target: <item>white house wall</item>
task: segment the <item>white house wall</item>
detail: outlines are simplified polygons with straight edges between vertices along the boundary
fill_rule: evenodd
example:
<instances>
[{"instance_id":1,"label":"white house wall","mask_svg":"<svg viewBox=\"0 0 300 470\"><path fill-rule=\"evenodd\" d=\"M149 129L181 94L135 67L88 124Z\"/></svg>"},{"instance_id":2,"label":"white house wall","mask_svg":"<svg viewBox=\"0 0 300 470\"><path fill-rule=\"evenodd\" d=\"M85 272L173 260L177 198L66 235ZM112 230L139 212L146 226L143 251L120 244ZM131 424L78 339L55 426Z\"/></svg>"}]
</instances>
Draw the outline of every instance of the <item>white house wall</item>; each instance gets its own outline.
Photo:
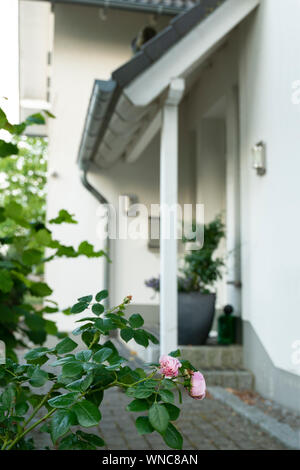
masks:
<instances>
[{"instance_id":1,"label":"white house wall","mask_svg":"<svg viewBox=\"0 0 300 470\"><path fill-rule=\"evenodd\" d=\"M47 56L51 49L51 24L50 17L51 5L45 2L27 1L20 1L20 68L22 72L20 83L20 99L40 100L47 101L47 94L48 62L51 58Z\"/></svg>"},{"instance_id":2,"label":"white house wall","mask_svg":"<svg viewBox=\"0 0 300 470\"><path fill-rule=\"evenodd\" d=\"M299 178L300 170L299 147L300 109L299 91L300 85L300 41L299 32L300 0L263 0L257 13L249 18L241 31L240 40L241 51L240 62L241 163L242 205L242 247L243 309L244 319L249 322L276 367L300 375L298 356L300 335L300 259L299 242L300 232L299 211L300 191ZM267 174L260 178L252 168L251 155L251 146L262 140L267 144ZM276 384L270 383L268 388L276 389Z\"/></svg>"},{"instance_id":3,"label":"white house wall","mask_svg":"<svg viewBox=\"0 0 300 470\"><path fill-rule=\"evenodd\" d=\"M139 29L149 22L147 15L108 10L108 21L99 20L98 9L82 7L55 5L55 32L52 86L53 108L56 119L50 122L49 183L48 214L51 218L62 207L75 214L80 223L76 226L56 227L55 234L66 243L78 245L85 238L97 247L103 246L96 235L100 220L96 213L99 205L81 184L75 162L88 103L94 79L108 79L113 70L131 57L130 42ZM206 220L210 220L224 208L225 180L222 176L225 155L220 154L214 162L218 171L211 175L210 188L204 198L199 191L201 176L207 173L210 162L203 157L199 168L200 150L199 133L201 129L201 114L206 112L216 99L215 88L220 86L218 77L208 95L197 85L180 105L179 168L179 203L205 203L209 208ZM144 280L159 274L159 253L148 249L148 240L118 240L112 242L111 253L112 261L110 279L111 303L118 302L124 295L132 294L136 304L158 304L159 300L144 284ZM159 134L148 146L139 160L131 164L121 161L112 168L88 175L90 181L111 202L116 206L119 194L135 194L139 202L148 205L159 202ZM54 289L54 298L64 307L72 303L79 296L96 291L103 286L103 260L76 259L51 262L46 271L47 280ZM61 328L72 328L73 320L69 317L60 318ZM225 303L224 288L219 288L220 293L218 307ZM228 82L234 81L230 71ZM208 75L207 84L212 79ZM210 99L203 99L203 94ZM195 113L195 120L190 116Z\"/></svg>"},{"instance_id":4,"label":"white house wall","mask_svg":"<svg viewBox=\"0 0 300 470\"><path fill-rule=\"evenodd\" d=\"M112 71L129 59L132 54L130 46L131 41L141 28L149 23L149 15L113 10L108 10L108 17L106 21L100 20L99 9L79 6L63 5L55 5L55 31L52 88L53 113L57 116L55 120L50 121L50 132L48 200L48 217L53 217L61 208L65 208L75 215L79 222L78 226L60 226L55 229L55 235L68 245L77 245L83 240L87 240L100 249L103 245L96 235L100 219L97 213L99 205L92 195L81 185L76 161L82 130L94 79L108 79ZM144 280L159 273L159 262L157 253L148 251L146 241L120 241L112 245L111 286L111 303L118 302L125 295L132 294L136 303L158 303L158 298L152 299L152 292L144 286ZM88 175L90 179L108 200L116 204L118 195L126 193L137 194L140 203L152 203L159 202L159 137L146 150L143 159L132 166L121 162L113 168L98 175ZM54 289L54 297L63 308L71 304L80 296L97 291L103 287L103 259L88 260L82 257L75 260L64 259L53 262L46 269L46 279ZM69 317L59 317L60 328L71 329L74 321ZM161 18L157 27L161 28L166 20Z\"/></svg>"},{"instance_id":5,"label":"white house wall","mask_svg":"<svg viewBox=\"0 0 300 470\"><path fill-rule=\"evenodd\" d=\"M19 116L19 63L18 59L19 55L19 34L18 30L19 22L19 7L18 0L2 0L0 3L0 38L1 44L0 59L2 64L5 64L5 73L0 73L0 106L3 108L11 122L18 122Z\"/></svg>"},{"instance_id":6,"label":"white house wall","mask_svg":"<svg viewBox=\"0 0 300 470\"><path fill-rule=\"evenodd\" d=\"M20 119L25 120L28 115L38 112L43 109L51 110L50 100L52 47L53 43L53 16L51 13L51 4L46 2L19 0L19 41L20 51L19 55L20 73ZM26 132L31 135L47 135L47 121L45 126L30 126Z\"/></svg>"}]
</instances>

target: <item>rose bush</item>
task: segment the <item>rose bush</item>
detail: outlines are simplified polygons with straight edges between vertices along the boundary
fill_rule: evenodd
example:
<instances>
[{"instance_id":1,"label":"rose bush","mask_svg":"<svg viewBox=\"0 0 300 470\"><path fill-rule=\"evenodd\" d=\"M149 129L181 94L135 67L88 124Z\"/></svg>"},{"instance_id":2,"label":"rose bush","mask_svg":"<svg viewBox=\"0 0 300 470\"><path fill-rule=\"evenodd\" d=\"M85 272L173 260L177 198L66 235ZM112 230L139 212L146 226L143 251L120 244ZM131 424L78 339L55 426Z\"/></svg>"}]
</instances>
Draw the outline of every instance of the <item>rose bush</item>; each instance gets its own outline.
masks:
<instances>
[{"instance_id":1,"label":"rose bush","mask_svg":"<svg viewBox=\"0 0 300 470\"><path fill-rule=\"evenodd\" d=\"M28 126L45 123L45 114L37 113L27 118L23 123L15 125L9 123L4 112L0 107L0 128L1 132L0 145L0 171L5 180L0 189L0 340L5 341L7 356L16 361L16 349L27 345L29 341L37 345L41 345L46 341L47 335L60 335L54 322L43 315L59 312L58 304L47 298L53 293L51 288L40 275L46 263L59 258L76 258L80 256L91 258L107 256L102 250L96 251L88 241L82 241L77 248L65 245L54 238L52 228L59 224L78 224L72 215L63 209L59 211L58 216L46 222L45 213L45 188L46 180L45 165L41 164L43 153L33 149L28 140L26 152L23 147L25 141L21 139L21 134Z\"/></svg>"},{"instance_id":2,"label":"rose bush","mask_svg":"<svg viewBox=\"0 0 300 470\"><path fill-rule=\"evenodd\" d=\"M9 359L0 368L0 384L2 391L0 398L0 437L2 450L21 449L35 449L34 439L27 436L36 428L41 432L49 433L53 443L58 449L95 449L105 445L102 437L97 434L86 433L81 429L96 426L101 420L100 407L104 392L113 387L120 387L132 400L127 407L127 412L142 413L135 421L138 433L142 434L158 432L169 447L181 450L183 443L183 438L173 423L179 417L180 409L175 403L174 391L178 393L178 403L182 403L182 385L186 388L192 397L203 397L205 381L199 388L199 374L189 362L181 358L179 350L162 357L159 364L150 364L145 368L130 368L125 358L121 356L113 343L108 337L112 330L119 330L121 338L127 342L132 339L147 348L149 342L158 343L157 339L150 333L142 328L144 321L140 314L133 314L127 319L125 315L126 306L130 303L131 297L127 296L121 304L106 311L102 302L108 295L107 291L100 291L94 298L91 294L80 298L70 311L74 314L89 310L89 315L77 321L79 325L73 332L73 338L67 337L57 343L54 348L40 347L30 350L25 356L25 364L18 364ZM81 337L81 347L73 340L77 337ZM51 359L50 365L44 366Z\"/></svg>"}]
</instances>

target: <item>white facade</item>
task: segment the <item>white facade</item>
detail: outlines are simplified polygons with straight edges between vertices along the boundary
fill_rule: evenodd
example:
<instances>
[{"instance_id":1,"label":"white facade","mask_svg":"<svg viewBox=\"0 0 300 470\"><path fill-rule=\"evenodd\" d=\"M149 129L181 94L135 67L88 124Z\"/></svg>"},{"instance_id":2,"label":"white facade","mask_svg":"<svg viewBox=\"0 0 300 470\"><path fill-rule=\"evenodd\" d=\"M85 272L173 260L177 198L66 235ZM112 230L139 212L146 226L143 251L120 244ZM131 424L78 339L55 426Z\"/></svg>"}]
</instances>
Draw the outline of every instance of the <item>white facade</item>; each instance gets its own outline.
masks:
<instances>
[{"instance_id":1,"label":"white facade","mask_svg":"<svg viewBox=\"0 0 300 470\"><path fill-rule=\"evenodd\" d=\"M299 172L300 74L299 0L262 0L260 7L227 36L226 41L195 71L187 92L179 107L179 203L204 203L207 223L222 211L227 222L227 238L219 252L228 254L228 269L218 287L218 307L222 307L227 301L233 304L245 323L249 323L274 366L299 378L300 366L293 358L295 341L300 340L299 289L300 254L297 245L300 233L300 224L297 217L300 198ZM101 220L97 211L99 205L80 183L76 159L88 103L94 79L108 79L112 71L131 58L130 42L139 29L149 23L149 16L140 13L109 11L106 21L101 20L95 8L56 4L51 89L52 112L58 117L49 123L50 152L49 157L49 188L48 215L52 218L62 207L74 214L79 222L78 226L57 227L55 235L65 243L77 245L86 238L99 249L102 245L96 233ZM158 300L144 284L144 280L160 274L159 253L149 250L147 240L117 240L112 243L110 283L111 303L115 303L130 293L137 305L158 304ZM159 202L160 135L156 135L138 160L131 164L121 161L111 168L90 174L89 179L109 201L116 206L120 194L135 194L139 202L148 205ZM63 308L74 302L77 297L97 291L104 283L104 260L56 260L47 269L47 280L54 289L54 297ZM267 173L259 177L252 166L251 148L260 141L265 141L267 152ZM276 384L263 385L259 379L260 391L274 397ZM59 317L60 327L70 329L74 323L70 317ZM227 285L225 281L242 281L242 289ZM166 25L166 19L160 18L159 29ZM283 393L277 400L288 405ZM248 362L252 366L250 348Z\"/></svg>"},{"instance_id":2,"label":"white facade","mask_svg":"<svg viewBox=\"0 0 300 470\"><path fill-rule=\"evenodd\" d=\"M0 73L0 94L1 106L7 114L8 119L12 122L18 122L19 116L19 7L18 0L2 0L0 3L0 41L1 45L0 52L1 63L5 65L5 73Z\"/></svg>"},{"instance_id":3,"label":"white facade","mask_svg":"<svg viewBox=\"0 0 300 470\"><path fill-rule=\"evenodd\" d=\"M300 199L300 188L298 178L300 170L299 151L300 105L295 99L293 86L300 76L300 34L299 29L300 1L264 0L255 17L247 20L240 33L241 46L239 68L240 104L241 169L242 265L243 289L243 317L250 322L263 343L275 366L300 375L300 366L292 361L293 343L300 338L300 297L299 282L300 253L297 247L300 234L300 222L297 216ZM259 178L251 167L251 147L262 139L267 145L267 174Z\"/></svg>"}]
</instances>

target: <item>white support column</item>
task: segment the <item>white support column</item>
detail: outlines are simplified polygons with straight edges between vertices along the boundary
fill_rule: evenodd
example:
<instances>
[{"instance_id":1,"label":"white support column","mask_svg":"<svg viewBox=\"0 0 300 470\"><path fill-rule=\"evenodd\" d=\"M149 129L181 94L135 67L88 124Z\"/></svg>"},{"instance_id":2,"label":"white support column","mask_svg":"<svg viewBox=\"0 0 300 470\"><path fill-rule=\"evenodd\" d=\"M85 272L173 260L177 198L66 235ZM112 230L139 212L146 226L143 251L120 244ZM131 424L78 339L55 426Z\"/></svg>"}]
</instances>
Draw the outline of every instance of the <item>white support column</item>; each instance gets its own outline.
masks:
<instances>
[{"instance_id":1,"label":"white support column","mask_svg":"<svg viewBox=\"0 0 300 470\"><path fill-rule=\"evenodd\" d=\"M233 306L236 314L240 315L241 311L241 288L238 283L241 281L240 262L240 189L239 166L239 133L238 110L238 94L237 89L233 88L228 93L226 98L226 140L227 144L226 165L226 227L227 233L226 237L227 253L229 254L227 264L227 280L228 284L227 291L227 302Z\"/></svg>"},{"instance_id":2,"label":"white support column","mask_svg":"<svg viewBox=\"0 0 300 470\"><path fill-rule=\"evenodd\" d=\"M184 91L184 79L177 78L172 80L169 87L168 95L164 104L162 115L161 145L160 166L160 200L161 210L160 233L160 265L161 269L160 276L160 332L161 354L166 354L177 348L177 240L175 227L177 227L177 211L173 209L178 203L178 106L183 95Z\"/></svg>"}]
</instances>

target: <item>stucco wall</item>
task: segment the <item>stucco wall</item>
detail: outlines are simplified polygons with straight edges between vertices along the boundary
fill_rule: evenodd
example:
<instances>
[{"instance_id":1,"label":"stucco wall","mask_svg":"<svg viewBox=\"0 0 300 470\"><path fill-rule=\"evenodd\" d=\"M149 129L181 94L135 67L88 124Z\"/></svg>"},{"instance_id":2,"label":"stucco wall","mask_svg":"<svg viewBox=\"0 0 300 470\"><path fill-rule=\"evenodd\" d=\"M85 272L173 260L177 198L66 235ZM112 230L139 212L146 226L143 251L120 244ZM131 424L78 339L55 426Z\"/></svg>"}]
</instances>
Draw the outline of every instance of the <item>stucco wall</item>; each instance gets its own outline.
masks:
<instances>
[{"instance_id":1,"label":"stucco wall","mask_svg":"<svg viewBox=\"0 0 300 470\"><path fill-rule=\"evenodd\" d=\"M8 117L11 122L18 122L19 116L19 65L18 61L19 53L19 39L18 24L19 6L17 0L4 0L0 2L0 39L1 43L0 56L1 64L5 64L5 73L0 73L0 100L1 106L5 111ZM5 46L9 44L9 47Z\"/></svg>"},{"instance_id":2,"label":"stucco wall","mask_svg":"<svg viewBox=\"0 0 300 470\"><path fill-rule=\"evenodd\" d=\"M113 70L128 60L132 55L130 43L139 30L149 22L149 16L145 14L124 12L109 10L106 22L100 19L98 9L79 6L63 5L55 5L55 31L52 79L53 112L57 118L51 122L49 135L50 145L49 153L48 216L52 217L62 206L74 214L79 222L78 226L63 226L55 228L55 235L68 244L78 245L84 238L100 249L103 245L96 234L100 220L96 213L99 205L81 184L76 159L85 117L94 79L108 79ZM159 273L159 262L157 253L148 252L145 242L120 241L112 244L111 287L111 303L118 302L125 295L132 294L136 303L158 302L158 298L152 299L152 292L144 287L144 279ZM116 203L119 194L130 193L136 194L141 203L158 202L159 180L159 139L157 138L149 147L140 161L131 166L121 162L116 166L100 175L89 175L90 179L110 202ZM47 267L46 278L50 285L54 287L54 297L62 307L69 305L79 296L89 292L95 292L103 287L103 261L80 258L75 260L62 260L53 262ZM72 328L73 319L59 316L60 328ZM166 19L159 18L158 30L165 24Z\"/></svg>"},{"instance_id":3,"label":"stucco wall","mask_svg":"<svg viewBox=\"0 0 300 470\"><path fill-rule=\"evenodd\" d=\"M108 79L113 70L131 57L130 42L139 29L148 22L148 17L144 14L109 11L107 22L100 21L97 9L91 8L57 5L55 9L55 31L52 79L53 111L57 118L50 123L49 181L48 214L51 218L62 206L75 214L80 223L76 226L57 227L56 235L69 244L77 244L83 239L87 239L97 247L102 246L97 236L98 219L97 214L98 204L80 184L78 169L75 163L85 116L94 79ZM136 304L158 304L159 300L144 284L144 280L159 273L159 253L148 249L146 241L119 240L112 243L111 287L111 303L118 302L124 295L132 294ZM119 194L136 194L139 202L148 205L159 202L159 134L151 143L137 162L129 165L121 161L111 169L89 175L90 180L105 196L111 203L116 204ZM199 114L195 121L190 119L191 103L197 94L199 103L200 97L197 87L183 101L180 107L180 120L179 197L180 203L206 203L216 201L214 211L208 211L210 219L223 208L223 199L225 180L217 175L211 179L210 193L203 197L197 194L197 172L204 172L205 157L200 166L197 162L200 147L193 137L200 132ZM54 296L63 307L71 303L79 296L97 290L103 285L103 263L98 260L87 260L83 258L76 260L64 260L53 262L47 267L46 276L48 281L54 288ZM60 316L61 328L71 328L73 319ZM158 27L162 27L167 20L161 17ZM220 154L217 158L223 159L224 155Z\"/></svg>"},{"instance_id":4,"label":"stucco wall","mask_svg":"<svg viewBox=\"0 0 300 470\"><path fill-rule=\"evenodd\" d=\"M300 235L299 211L300 191L299 179L300 169L299 149L300 105L292 103L292 83L300 78L300 52L299 29L300 1L263 0L257 13L248 19L241 30L240 41L240 105L241 125L242 247L243 316L251 325L270 357L275 366L299 375L300 367L292 361L293 343L300 338L300 279L299 275L300 265L299 239ZM267 174L260 178L252 168L251 155L251 147L261 140L265 141L267 148ZM248 350L246 360L251 364L251 350Z\"/></svg>"}]
</instances>

